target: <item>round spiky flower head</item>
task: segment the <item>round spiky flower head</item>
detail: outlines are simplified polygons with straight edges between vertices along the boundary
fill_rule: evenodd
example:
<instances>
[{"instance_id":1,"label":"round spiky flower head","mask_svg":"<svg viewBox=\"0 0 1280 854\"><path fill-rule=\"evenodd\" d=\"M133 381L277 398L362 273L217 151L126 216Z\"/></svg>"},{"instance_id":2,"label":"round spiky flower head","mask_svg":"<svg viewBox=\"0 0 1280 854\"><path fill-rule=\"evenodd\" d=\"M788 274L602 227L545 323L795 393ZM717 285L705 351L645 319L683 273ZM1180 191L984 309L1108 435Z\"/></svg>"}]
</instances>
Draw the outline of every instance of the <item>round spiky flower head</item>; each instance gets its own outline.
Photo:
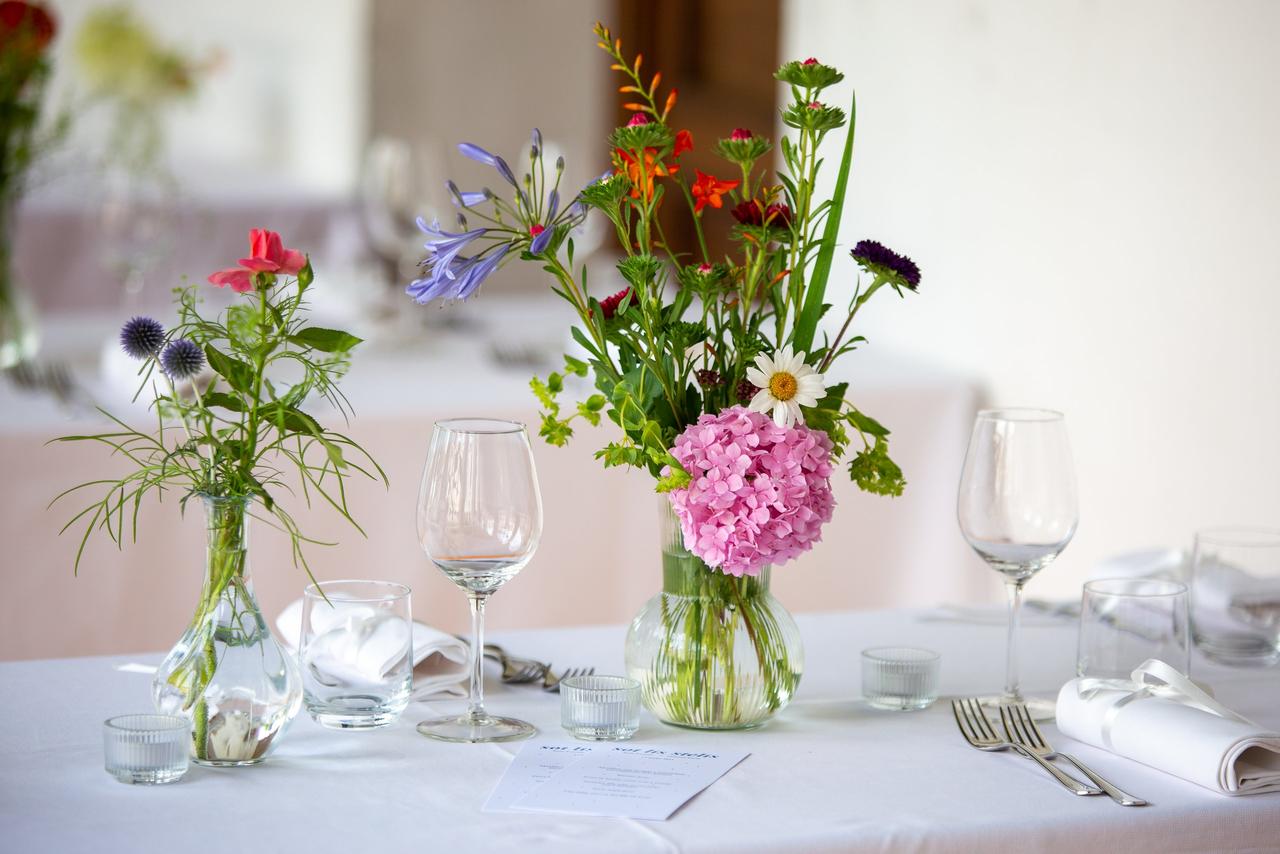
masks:
<instances>
[{"instance_id":1,"label":"round spiky flower head","mask_svg":"<svg viewBox=\"0 0 1280 854\"><path fill-rule=\"evenodd\" d=\"M142 359L156 355L164 342L165 331L162 324L150 317L136 316L125 323L120 332L120 343L125 353L136 359Z\"/></svg>"},{"instance_id":2,"label":"round spiky flower head","mask_svg":"<svg viewBox=\"0 0 1280 854\"><path fill-rule=\"evenodd\" d=\"M843 80L844 75L833 67L822 64L812 57L804 61L792 61L780 67L775 73L775 78L781 81L803 89L820 90Z\"/></svg>"},{"instance_id":3,"label":"round spiky flower head","mask_svg":"<svg viewBox=\"0 0 1280 854\"><path fill-rule=\"evenodd\" d=\"M674 137L669 128L662 124L650 121L640 113L632 117L632 122L616 129L611 140L612 146L626 152L634 152L649 149L663 150L673 145ZM645 118L644 122L638 122L636 117Z\"/></svg>"},{"instance_id":4,"label":"round spiky flower head","mask_svg":"<svg viewBox=\"0 0 1280 854\"><path fill-rule=\"evenodd\" d=\"M199 346L194 342L188 339L179 339L169 344L160 355L160 362L163 369L170 378L177 380L187 379L197 374L204 366L204 356Z\"/></svg>"},{"instance_id":5,"label":"round spiky flower head","mask_svg":"<svg viewBox=\"0 0 1280 854\"><path fill-rule=\"evenodd\" d=\"M912 260L889 249L877 241L861 239L850 253L854 260L864 269L873 275L884 278L886 282L896 288L905 287L913 291L917 291L920 279L920 270Z\"/></svg>"}]
</instances>

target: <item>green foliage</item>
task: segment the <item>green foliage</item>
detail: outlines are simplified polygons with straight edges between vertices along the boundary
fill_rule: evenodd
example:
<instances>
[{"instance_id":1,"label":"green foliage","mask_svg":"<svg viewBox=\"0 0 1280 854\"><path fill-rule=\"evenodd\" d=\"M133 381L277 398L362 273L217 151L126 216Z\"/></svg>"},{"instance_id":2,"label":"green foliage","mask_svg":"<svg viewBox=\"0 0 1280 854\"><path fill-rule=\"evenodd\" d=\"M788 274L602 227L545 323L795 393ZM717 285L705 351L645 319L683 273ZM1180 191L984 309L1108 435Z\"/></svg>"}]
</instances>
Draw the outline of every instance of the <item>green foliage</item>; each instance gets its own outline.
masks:
<instances>
[{"instance_id":1,"label":"green foliage","mask_svg":"<svg viewBox=\"0 0 1280 854\"><path fill-rule=\"evenodd\" d=\"M342 331L304 325L303 291L312 278L309 263L289 285L274 280L212 320L199 311L199 296L194 286L176 290L179 322L167 335L168 340L188 339L202 348L211 373L209 381L197 380L181 391L162 373L154 356L142 364L139 394L155 388L154 406L158 422L154 432L142 431L103 411L116 428L106 433L60 437L57 442L96 442L128 460L133 469L121 478L87 482L64 492L54 501L83 489L96 489L102 495L74 516L63 530L79 524L83 529L76 561L77 568L88 539L95 531L104 531L121 546L127 519L132 529L143 498L177 491L184 503L191 496L256 497L291 539L295 561L307 569L301 545L315 541L304 536L277 496L299 485L305 502L322 501L360 530L347 505L346 481L355 475L387 481L385 473L365 450L344 434L328 428L300 407L309 399L322 398L348 418L351 412L336 384L348 365L349 353L361 340ZM288 468L297 472L296 483L284 479Z\"/></svg>"},{"instance_id":2,"label":"green foliage","mask_svg":"<svg viewBox=\"0 0 1280 854\"><path fill-rule=\"evenodd\" d=\"M883 436L876 436L874 445L857 454L850 462L848 468L851 479L864 491L874 494L892 496L901 496L906 484L902 470L889 456L887 441Z\"/></svg>"}]
</instances>

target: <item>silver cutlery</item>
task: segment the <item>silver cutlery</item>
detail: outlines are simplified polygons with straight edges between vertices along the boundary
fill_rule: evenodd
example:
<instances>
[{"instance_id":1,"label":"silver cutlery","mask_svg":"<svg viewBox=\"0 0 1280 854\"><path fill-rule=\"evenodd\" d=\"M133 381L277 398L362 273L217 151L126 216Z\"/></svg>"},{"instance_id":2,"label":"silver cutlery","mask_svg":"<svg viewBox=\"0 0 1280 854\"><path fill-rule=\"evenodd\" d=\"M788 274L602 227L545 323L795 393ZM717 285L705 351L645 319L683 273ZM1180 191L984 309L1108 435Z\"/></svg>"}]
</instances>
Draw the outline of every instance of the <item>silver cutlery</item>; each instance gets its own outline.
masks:
<instances>
[{"instance_id":1,"label":"silver cutlery","mask_svg":"<svg viewBox=\"0 0 1280 854\"><path fill-rule=\"evenodd\" d=\"M486 644L484 648L484 656L499 663L502 669L501 679L504 684L523 684L537 681L544 678L550 671L550 666L533 660L509 656L505 652L501 647L491 644Z\"/></svg>"},{"instance_id":2,"label":"silver cutlery","mask_svg":"<svg viewBox=\"0 0 1280 854\"><path fill-rule=\"evenodd\" d=\"M985 751L998 751L1012 749L1040 765L1067 789L1077 795L1103 795L1102 790L1082 783L1061 771L1048 761L1022 745L1004 739L997 735L976 698L952 700L953 713L964 738L974 748Z\"/></svg>"},{"instance_id":3,"label":"silver cutlery","mask_svg":"<svg viewBox=\"0 0 1280 854\"><path fill-rule=\"evenodd\" d=\"M1111 798L1122 806L1143 806L1149 804L1144 800L1133 796L1119 789L1072 756L1055 751L1048 743L1024 704L1014 704L1007 706L1002 706L1000 710L1004 731L1009 741L1022 745L1044 759L1049 760L1059 757L1068 761Z\"/></svg>"},{"instance_id":4,"label":"silver cutlery","mask_svg":"<svg viewBox=\"0 0 1280 854\"><path fill-rule=\"evenodd\" d=\"M586 676L593 675L595 671L595 667L588 667L586 668L571 668L566 670L557 677L548 670L543 678L543 690L551 692L558 692L562 680L576 676Z\"/></svg>"}]
</instances>

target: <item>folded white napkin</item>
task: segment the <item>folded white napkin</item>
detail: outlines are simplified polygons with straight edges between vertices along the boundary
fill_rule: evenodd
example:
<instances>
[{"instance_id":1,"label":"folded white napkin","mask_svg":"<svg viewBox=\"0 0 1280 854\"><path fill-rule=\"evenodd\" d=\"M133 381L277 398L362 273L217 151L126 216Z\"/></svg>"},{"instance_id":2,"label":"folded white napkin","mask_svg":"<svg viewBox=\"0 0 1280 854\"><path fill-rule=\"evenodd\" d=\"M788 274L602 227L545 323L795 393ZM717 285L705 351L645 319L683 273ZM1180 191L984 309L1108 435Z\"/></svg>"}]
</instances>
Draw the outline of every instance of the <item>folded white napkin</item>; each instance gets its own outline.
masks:
<instances>
[{"instance_id":1,"label":"folded white napkin","mask_svg":"<svg viewBox=\"0 0 1280 854\"><path fill-rule=\"evenodd\" d=\"M377 679L402 658L409 643L402 622L380 619L376 609L354 603L334 602L332 607L326 605L312 612L313 629L323 646L310 653L325 658L325 670L336 675L341 673L354 681ZM412 624L412 658L414 669L414 697L421 698L433 696L465 697L467 693L466 679L470 653L466 643L453 636L414 620ZM281 637L295 651L301 639L303 601L297 600L286 607L277 618L276 625ZM329 631L345 624L346 631Z\"/></svg>"},{"instance_id":2,"label":"folded white napkin","mask_svg":"<svg viewBox=\"0 0 1280 854\"><path fill-rule=\"evenodd\" d=\"M1057 729L1071 738L1106 750L1224 794L1235 795L1280 791L1280 732L1266 731L1216 702L1205 690L1163 661L1149 660L1134 671L1129 684L1079 678L1064 684L1057 699Z\"/></svg>"}]
</instances>

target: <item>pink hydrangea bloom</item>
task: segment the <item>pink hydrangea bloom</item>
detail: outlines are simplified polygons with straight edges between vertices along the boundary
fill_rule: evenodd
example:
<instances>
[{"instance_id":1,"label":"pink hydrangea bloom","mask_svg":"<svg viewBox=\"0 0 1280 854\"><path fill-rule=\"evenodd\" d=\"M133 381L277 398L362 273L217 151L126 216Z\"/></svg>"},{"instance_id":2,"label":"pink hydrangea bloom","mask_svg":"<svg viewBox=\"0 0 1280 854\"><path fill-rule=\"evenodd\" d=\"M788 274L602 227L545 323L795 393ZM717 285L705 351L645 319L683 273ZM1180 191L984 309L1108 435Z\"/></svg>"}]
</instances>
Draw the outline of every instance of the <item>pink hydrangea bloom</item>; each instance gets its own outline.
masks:
<instances>
[{"instance_id":1,"label":"pink hydrangea bloom","mask_svg":"<svg viewBox=\"0 0 1280 854\"><path fill-rule=\"evenodd\" d=\"M704 415L677 438L672 453L692 478L689 486L672 491L668 497L681 525L685 546L707 564L733 576L756 575L764 565L784 563L809 550L820 539L822 526L831 519L835 503L831 487L831 441L825 433L799 425L789 428L778 427L772 419L737 405L715 415Z\"/></svg>"}]
</instances>

